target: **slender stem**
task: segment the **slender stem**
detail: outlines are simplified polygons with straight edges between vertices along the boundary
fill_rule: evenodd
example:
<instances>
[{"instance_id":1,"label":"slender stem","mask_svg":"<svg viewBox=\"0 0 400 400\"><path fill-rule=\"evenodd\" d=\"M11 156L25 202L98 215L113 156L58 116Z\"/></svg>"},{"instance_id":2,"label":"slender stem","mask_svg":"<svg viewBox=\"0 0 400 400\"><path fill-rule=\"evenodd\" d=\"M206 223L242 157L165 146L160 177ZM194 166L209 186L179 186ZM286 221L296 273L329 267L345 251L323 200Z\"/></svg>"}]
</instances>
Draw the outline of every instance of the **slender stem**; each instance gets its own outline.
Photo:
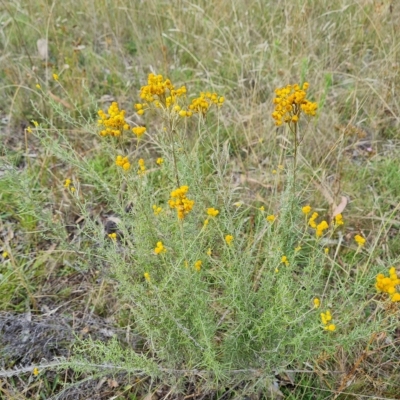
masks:
<instances>
[{"instance_id":1,"label":"slender stem","mask_svg":"<svg viewBox=\"0 0 400 400\"><path fill-rule=\"evenodd\" d=\"M174 165L176 182L177 182L177 186L179 189L180 185L180 182L178 172L176 157L175 150L174 142L173 137L174 129L172 121L170 119L169 124L169 131L168 129L170 139L172 146L172 152Z\"/></svg>"}]
</instances>

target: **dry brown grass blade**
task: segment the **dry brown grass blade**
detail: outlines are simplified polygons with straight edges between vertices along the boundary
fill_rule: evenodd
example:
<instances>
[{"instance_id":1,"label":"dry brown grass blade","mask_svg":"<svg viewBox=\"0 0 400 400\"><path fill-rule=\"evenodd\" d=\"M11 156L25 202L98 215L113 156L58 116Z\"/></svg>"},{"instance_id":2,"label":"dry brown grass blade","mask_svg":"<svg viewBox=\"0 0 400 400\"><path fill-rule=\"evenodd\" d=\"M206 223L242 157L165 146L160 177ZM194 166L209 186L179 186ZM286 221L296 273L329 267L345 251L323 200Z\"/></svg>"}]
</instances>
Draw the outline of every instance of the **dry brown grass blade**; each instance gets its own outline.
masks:
<instances>
[{"instance_id":1,"label":"dry brown grass blade","mask_svg":"<svg viewBox=\"0 0 400 400\"><path fill-rule=\"evenodd\" d=\"M73 106L68 102L55 95L50 91L48 91L48 95L55 101L59 103L65 107L71 110L72 108L73 110Z\"/></svg>"},{"instance_id":2,"label":"dry brown grass blade","mask_svg":"<svg viewBox=\"0 0 400 400\"><path fill-rule=\"evenodd\" d=\"M342 213L346 207L348 203L348 199L344 196L341 196L341 201L339 204L333 211L332 217L334 218L337 215Z\"/></svg>"}]
</instances>

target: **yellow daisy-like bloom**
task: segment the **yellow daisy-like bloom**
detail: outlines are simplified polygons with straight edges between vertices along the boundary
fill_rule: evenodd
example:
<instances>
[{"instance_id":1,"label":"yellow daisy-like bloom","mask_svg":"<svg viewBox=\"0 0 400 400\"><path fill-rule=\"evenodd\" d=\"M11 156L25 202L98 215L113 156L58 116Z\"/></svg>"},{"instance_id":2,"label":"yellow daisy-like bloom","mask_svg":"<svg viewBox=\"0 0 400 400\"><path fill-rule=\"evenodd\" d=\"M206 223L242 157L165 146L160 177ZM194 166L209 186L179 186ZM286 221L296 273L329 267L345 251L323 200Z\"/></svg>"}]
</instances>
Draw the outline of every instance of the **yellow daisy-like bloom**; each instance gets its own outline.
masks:
<instances>
[{"instance_id":1,"label":"yellow daisy-like bloom","mask_svg":"<svg viewBox=\"0 0 400 400\"><path fill-rule=\"evenodd\" d=\"M151 282L150 274L147 272L145 272L143 276L144 276L144 277L147 282Z\"/></svg>"},{"instance_id":2,"label":"yellow daisy-like bloom","mask_svg":"<svg viewBox=\"0 0 400 400\"><path fill-rule=\"evenodd\" d=\"M40 90L41 88L40 84L36 84L36 88Z\"/></svg>"},{"instance_id":3,"label":"yellow daisy-like bloom","mask_svg":"<svg viewBox=\"0 0 400 400\"><path fill-rule=\"evenodd\" d=\"M72 182L71 179L67 178L65 181L64 186L65 188L69 188Z\"/></svg>"},{"instance_id":4,"label":"yellow daisy-like bloom","mask_svg":"<svg viewBox=\"0 0 400 400\"><path fill-rule=\"evenodd\" d=\"M36 367L34 367L33 371L33 375L36 376L40 375L39 374L39 369Z\"/></svg>"},{"instance_id":5,"label":"yellow daisy-like bloom","mask_svg":"<svg viewBox=\"0 0 400 400\"><path fill-rule=\"evenodd\" d=\"M358 235L355 235L354 239L358 245L360 247L364 246L364 245L366 241L366 239L360 235L356 234Z\"/></svg>"},{"instance_id":6,"label":"yellow daisy-like bloom","mask_svg":"<svg viewBox=\"0 0 400 400\"><path fill-rule=\"evenodd\" d=\"M229 245L231 245L231 244L234 239L235 238L231 235L226 235L225 238L226 243Z\"/></svg>"},{"instance_id":7,"label":"yellow daisy-like bloom","mask_svg":"<svg viewBox=\"0 0 400 400\"><path fill-rule=\"evenodd\" d=\"M115 233L112 233L108 234L108 237L113 240L116 240L117 236L117 234Z\"/></svg>"},{"instance_id":8,"label":"yellow daisy-like bloom","mask_svg":"<svg viewBox=\"0 0 400 400\"><path fill-rule=\"evenodd\" d=\"M4 259L8 257L8 255L9 255L7 251L4 251L2 254L2 256Z\"/></svg>"},{"instance_id":9,"label":"yellow daisy-like bloom","mask_svg":"<svg viewBox=\"0 0 400 400\"><path fill-rule=\"evenodd\" d=\"M159 166L160 165L164 162L163 158L159 157L160 158L157 158L156 162Z\"/></svg>"}]
</instances>

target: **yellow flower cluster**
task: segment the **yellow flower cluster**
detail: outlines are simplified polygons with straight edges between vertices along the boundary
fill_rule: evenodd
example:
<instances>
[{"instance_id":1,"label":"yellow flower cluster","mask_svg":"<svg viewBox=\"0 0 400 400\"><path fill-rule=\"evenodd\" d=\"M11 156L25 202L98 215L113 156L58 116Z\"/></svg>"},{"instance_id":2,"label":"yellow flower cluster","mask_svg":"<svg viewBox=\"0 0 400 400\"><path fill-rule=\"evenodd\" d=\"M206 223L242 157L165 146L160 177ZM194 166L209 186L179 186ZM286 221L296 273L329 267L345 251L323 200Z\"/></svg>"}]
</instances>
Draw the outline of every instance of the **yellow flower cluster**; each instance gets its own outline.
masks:
<instances>
[{"instance_id":1,"label":"yellow flower cluster","mask_svg":"<svg viewBox=\"0 0 400 400\"><path fill-rule=\"evenodd\" d=\"M140 97L143 101L143 103L139 103L134 106L138 114L143 116L145 110L149 108L149 103L153 103L158 109L161 105L168 108L172 105L176 105L179 97L186 95L186 87L182 86L181 88L175 89L173 85L169 79L164 79L162 75L156 75L151 72L148 76L148 84L140 88Z\"/></svg>"},{"instance_id":2,"label":"yellow flower cluster","mask_svg":"<svg viewBox=\"0 0 400 400\"><path fill-rule=\"evenodd\" d=\"M400 302L400 293L398 292L396 287L400 285L400 280L397 275L395 267L391 267L389 270L389 277L386 277L383 273L377 274L375 288L380 292L384 292L389 294L392 302Z\"/></svg>"},{"instance_id":3,"label":"yellow flower cluster","mask_svg":"<svg viewBox=\"0 0 400 400\"><path fill-rule=\"evenodd\" d=\"M170 197L172 198L168 202L171 208L177 209L178 219L184 219L185 215L187 215L192 209L194 205L194 201L187 198L186 195L189 189L189 186L181 186L181 187L171 192Z\"/></svg>"},{"instance_id":4,"label":"yellow flower cluster","mask_svg":"<svg viewBox=\"0 0 400 400\"><path fill-rule=\"evenodd\" d=\"M289 123L297 123L300 117L301 112L311 116L315 116L318 107L317 103L310 102L306 97L309 85L306 81L301 88L299 84L289 85L283 88L279 88L275 90L276 97L272 100L275 105L275 109L272 115L276 125L279 126L284 122Z\"/></svg>"},{"instance_id":5,"label":"yellow flower cluster","mask_svg":"<svg viewBox=\"0 0 400 400\"><path fill-rule=\"evenodd\" d=\"M191 104L189 106L189 112L197 113L205 115L210 107L210 106L214 104L218 106L222 106L225 100L223 96L219 96L215 93L205 92L201 92L199 97L192 100Z\"/></svg>"},{"instance_id":6,"label":"yellow flower cluster","mask_svg":"<svg viewBox=\"0 0 400 400\"><path fill-rule=\"evenodd\" d=\"M323 235L324 231L325 230L329 228L329 227L328 223L324 220L322 222L317 225L316 230L316 235L317 237L321 237Z\"/></svg>"},{"instance_id":7,"label":"yellow flower cluster","mask_svg":"<svg viewBox=\"0 0 400 400\"><path fill-rule=\"evenodd\" d=\"M316 213L315 211L310 218L308 222L309 226L315 229L317 229L317 225L315 221L317 219L318 215L317 211Z\"/></svg>"},{"instance_id":8,"label":"yellow flower cluster","mask_svg":"<svg viewBox=\"0 0 400 400\"><path fill-rule=\"evenodd\" d=\"M214 93L208 92L202 92L198 98L193 99L191 103L186 109L182 107L182 102L178 99L185 97L187 93L186 87L182 86L176 89L170 80L165 78L161 75L157 75L150 73L148 77L148 84L140 88L140 97L144 102L135 104L135 108L139 115L143 115L146 110L150 108L150 104L152 104L157 108L163 108L168 110L175 115L179 115L181 117L190 117L195 113L200 113L204 115L213 104L221 107L224 102L225 98Z\"/></svg>"},{"instance_id":9,"label":"yellow flower cluster","mask_svg":"<svg viewBox=\"0 0 400 400\"><path fill-rule=\"evenodd\" d=\"M162 208L160 206L154 205L152 207L154 214L154 215L158 215L162 212Z\"/></svg>"},{"instance_id":10,"label":"yellow flower cluster","mask_svg":"<svg viewBox=\"0 0 400 400\"><path fill-rule=\"evenodd\" d=\"M118 155L116 159L116 165L122 167L125 171L129 170L130 166L130 164L128 158L129 157L123 157L119 155Z\"/></svg>"},{"instance_id":11,"label":"yellow flower cluster","mask_svg":"<svg viewBox=\"0 0 400 400\"><path fill-rule=\"evenodd\" d=\"M335 331L336 329L336 325L329 322L333 319L329 310L328 310L324 313L322 313L320 314L321 320L324 326L324 329L330 331Z\"/></svg>"},{"instance_id":12,"label":"yellow flower cluster","mask_svg":"<svg viewBox=\"0 0 400 400\"><path fill-rule=\"evenodd\" d=\"M71 190L71 192L74 192L75 190L76 189L72 186L71 185L72 182L71 179L68 178L65 180L64 187Z\"/></svg>"},{"instance_id":13,"label":"yellow flower cluster","mask_svg":"<svg viewBox=\"0 0 400 400\"><path fill-rule=\"evenodd\" d=\"M156 248L155 247L154 251L156 254L165 253L166 251L166 249L161 241L159 241L158 243L157 241Z\"/></svg>"},{"instance_id":14,"label":"yellow flower cluster","mask_svg":"<svg viewBox=\"0 0 400 400\"><path fill-rule=\"evenodd\" d=\"M97 111L100 118L98 121L98 126L102 125L106 128L100 131L100 136L112 136L117 137L121 135L124 130L129 130L129 126L125 120L125 110L119 110L117 102L113 102L108 110L108 115L101 110Z\"/></svg>"},{"instance_id":15,"label":"yellow flower cluster","mask_svg":"<svg viewBox=\"0 0 400 400\"><path fill-rule=\"evenodd\" d=\"M344 223L343 219L342 214L337 214L335 217L335 225L338 226L343 225Z\"/></svg>"},{"instance_id":16,"label":"yellow flower cluster","mask_svg":"<svg viewBox=\"0 0 400 400\"><path fill-rule=\"evenodd\" d=\"M317 237L321 237L324 233L325 230L329 228L329 227L328 223L324 220L317 225L316 220L318 217L318 213L314 212L310 218L308 222L309 226L316 230L316 235ZM302 208L303 213L307 215L311 210L311 206L306 206Z\"/></svg>"},{"instance_id":17,"label":"yellow flower cluster","mask_svg":"<svg viewBox=\"0 0 400 400\"><path fill-rule=\"evenodd\" d=\"M139 140L141 136L145 133L146 129L147 128L142 126L132 127L132 132L136 135Z\"/></svg>"},{"instance_id":18,"label":"yellow flower cluster","mask_svg":"<svg viewBox=\"0 0 400 400\"><path fill-rule=\"evenodd\" d=\"M287 256L283 255L281 258L281 263L285 264L287 267L289 264L289 262Z\"/></svg>"}]
</instances>

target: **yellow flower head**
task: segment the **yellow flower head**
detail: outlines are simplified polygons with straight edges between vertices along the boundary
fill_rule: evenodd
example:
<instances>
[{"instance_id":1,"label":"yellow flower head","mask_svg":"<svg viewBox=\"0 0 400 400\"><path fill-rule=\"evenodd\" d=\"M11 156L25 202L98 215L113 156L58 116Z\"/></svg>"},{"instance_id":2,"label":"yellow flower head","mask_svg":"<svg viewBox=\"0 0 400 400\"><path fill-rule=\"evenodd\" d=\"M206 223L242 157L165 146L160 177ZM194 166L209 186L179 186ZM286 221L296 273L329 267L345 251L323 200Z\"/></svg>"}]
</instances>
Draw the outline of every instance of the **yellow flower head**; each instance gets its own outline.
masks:
<instances>
[{"instance_id":1,"label":"yellow flower head","mask_svg":"<svg viewBox=\"0 0 400 400\"><path fill-rule=\"evenodd\" d=\"M146 127L142 126L132 127L132 131L137 137L138 138L139 138L145 133L146 129Z\"/></svg>"},{"instance_id":2,"label":"yellow flower head","mask_svg":"<svg viewBox=\"0 0 400 400\"><path fill-rule=\"evenodd\" d=\"M281 263L284 263L287 267L289 264L289 260L288 262L287 256L283 255L281 258Z\"/></svg>"},{"instance_id":3,"label":"yellow flower head","mask_svg":"<svg viewBox=\"0 0 400 400\"><path fill-rule=\"evenodd\" d=\"M151 281L150 274L147 272L145 272L144 275L143 275L146 281L149 282Z\"/></svg>"},{"instance_id":4,"label":"yellow flower head","mask_svg":"<svg viewBox=\"0 0 400 400\"><path fill-rule=\"evenodd\" d=\"M314 308L319 308L320 306L320 299L318 298L314 298L313 300Z\"/></svg>"},{"instance_id":5,"label":"yellow flower head","mask_svg":"<svg viewBox=\"0 0 400 400\"><path fill-rule=\"evenodd\" d=\"M209 257L210 256L212 255L212 249L210 248L209 247L206 253Z\"/></svg>"},{"instance_id":6,"label":"yellow flower head","mask_svg":"<svg viewBox=\"0 0 400 400\"><path fill-rule=\"evenodd\" d=\"M317 228L317 225L315 221L317 219L318 215L318 213L316 212L314 212L308 222L309 226L310 226L315 229Z\"/></svg>"},{"instance_id":7,"label":"yellow flower head","mask_svg":"<svg viewBox=\"0 0 400 400\"><path fill-rule=\"evenodd\" d=\"M305 205L307 206L302 207L302 212L307 215L311 212L311 208L312 209L310 205Z\"/></svg>"},{"instance_id":8,"label":"yellow flower head","mask_svg":"<svg viewBox=\"0 0 400 400\"><path fill-rule=\"evenodd\" d=\"M335 331L336 329L336 325L334 324L330 324L326 326L325 325L324 329L330 331Z\"/></svg>"},{"instance_id":9,"label":"yellow flower head","mask_svg":"<svg viewBox=\"0 0 400 400\"><path fill-rule=\"evenodd\" d=\"M39 374L39 369L36 367L34 367L33 371L33 375L36 376L40 375Z\"/></svg>"},{"instance_id":10,"label":"yellow flower head","mask_svg":"<svg viewBox=\"0 0 400 400\"><path fill-rule=\"evenodd\" d=\"M219 213L219 211L213 208L208 208L207 211L207 215L214 217L216 217Z\"/></svg>"},{"instance_id":11,"label":"yellow flower head","mask_svg":"<svg viewBox=\"0 0 400 400\"><path fill-rule=\"evenodd\" d=\"M342 214L337 214L335 217L335 225L338 226L343 225L344 223L343 219Z\"/></svg>"},{"instance_id":12,"label":"yellow flower head","mask_svg":"<svg viewBox=\"0 0 400 400\"><path fill-rule=\"evenodd\" d=\"M226 243L229 245L231 245L231 244L234 239L235 238L231 235L226 235L225 238Z\"/></svg>"},{"instance_id":13,"label":"yellow flower head","mask_svg":"<svg viewBox=\"0 0 400 400\"><path fill-rule=\"evenodd\" d=\"M157 241L156 248L154 250L155 254L165 253L167 251L162 242L160 240L158 243Z\"/></svg>"},{"instance_id":14,"label":"yellow flower head","mask_svg":"<svg viewBox=\"0 0 400 400\"><path fill-rule=\"evenodd\" d=\"M53 76L52 74L54 80L57 81L59 80L59 78L58 74L54 73L53 72Z\"/></svg>"},{"instance_id":15,"label":"yellow flower head","mask_svg":"<svg viewBox=\"0 0 400 400\"><path fill-rule=\"evenodd\" d=\"M8 257L8 255L9 255L7 251L4 251L2 254L2 256L4 259Z\"/></svg>"},{"instance_id":16,"label":"yellow flower head","mask_svg":"<svg viewBox=\"0 0 400 400\"><path fill-rule=\"evenodd\" d=\"M130 163L128 159L128 157L123 157L119 155L118 155L116 159L116 165L121 167L122 168L126 171L130 169Z\"/></svg>"},{"instance_id":17,"label":"yellow flower head","mask_svg":"<svg viewBox=\"0 0 400 400\"><path fill-rule=\"evenodd\" d=\"M201 270L202 262L201 260L197 260L195 263L195 266L194 264L196 271L200 272L199 271Z\"/></svg>"},{"instance_id":18,"label":"yellow flower head","mask_svg":"<svg viewBox=\"0 0 400 400\"><path fill-rule=\"evenodd\" d=\"M115 233L112 233L108 234L108 237L113 240L116 240L117 236L117 234Z\"/></svg>"},{"instance_id":19,"label":"yellow flower head","mask_svg":"<svg viewBox=\"0 0 400 400\"><path fill-rule=\"evenodd\" d=\"M268 215L266 218L266 220L271 223L272 223L274 222L276 218L275 215Z\"/></svg>"},{"instance_id":20,"label":"yellow flower head","mask_svg":"<svg viewBox=\"0 0 400 400\"><path fill-rule=\"evenodd\" d=\"M161 158L157 158L156 162L159 166L160 165L164 162L163 158L159 157Z\"/></svg>"},{"instance_id":21,"label":"yellow flower head","mask_svg":"<svg viewBox=\"0 0 400 400\"><path fill-rule=\"evenodd\" d=\"M366 239L360 235L356 234L358 235L355 235L354 239L358 245L360 247L364 246L364 245L366 241Z\"/></svg>"},{"instance_id":22,"label":"yellow flower head","mask_svg":"<svg viewBox=\"0 0 400 400\"><path fill-rule=\"evenodd\" d=\"M323 234L324 230L328 229L329 227L328 223L325 220L316 226L316 235L317 237L321 237Z\"/></svg>"},{"instance_id":23,"label":"yellow flower head","mask_svg":"<svg viewBox=\"0 0 400 400\"><path fill-rule=\"evenodd\" d=\"M154 215L158 215L162 212L162 208L156 205L153 205L152 207L154 214Z\"/></svg>"}]
</instances>

